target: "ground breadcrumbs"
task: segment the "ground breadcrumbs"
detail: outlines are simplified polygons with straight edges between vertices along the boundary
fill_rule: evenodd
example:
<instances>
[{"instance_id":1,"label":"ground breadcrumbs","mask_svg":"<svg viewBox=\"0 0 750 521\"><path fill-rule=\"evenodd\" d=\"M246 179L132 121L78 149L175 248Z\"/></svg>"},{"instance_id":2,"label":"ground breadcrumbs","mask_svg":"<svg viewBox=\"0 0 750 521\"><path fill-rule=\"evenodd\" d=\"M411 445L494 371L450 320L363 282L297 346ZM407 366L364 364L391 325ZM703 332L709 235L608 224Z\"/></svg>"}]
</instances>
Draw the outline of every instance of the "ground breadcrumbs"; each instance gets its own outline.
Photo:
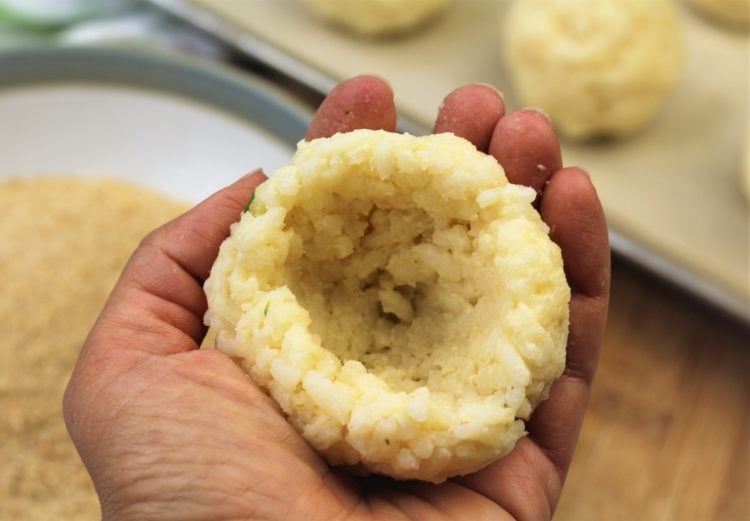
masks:
<instances>
[{"instance_id":1,"label":"ground breadcrumbs","mask_svg":"<svg viewBox=\"0 0 750 521\"><path fill-rule=\"evenodd\" d=\"M67 434L61 412L62 395L80 348L110 290L133 249L147 232L180 212L184 206L142 188L118 181L44 177L33 179L13 179L0 182L0 206L4 214L0 222L0 278L2 286L0 301L0 321L4 326L0 344L0 520L83 520L100 518L98 502L90 479Z\"/></svg>"}]
</instances>

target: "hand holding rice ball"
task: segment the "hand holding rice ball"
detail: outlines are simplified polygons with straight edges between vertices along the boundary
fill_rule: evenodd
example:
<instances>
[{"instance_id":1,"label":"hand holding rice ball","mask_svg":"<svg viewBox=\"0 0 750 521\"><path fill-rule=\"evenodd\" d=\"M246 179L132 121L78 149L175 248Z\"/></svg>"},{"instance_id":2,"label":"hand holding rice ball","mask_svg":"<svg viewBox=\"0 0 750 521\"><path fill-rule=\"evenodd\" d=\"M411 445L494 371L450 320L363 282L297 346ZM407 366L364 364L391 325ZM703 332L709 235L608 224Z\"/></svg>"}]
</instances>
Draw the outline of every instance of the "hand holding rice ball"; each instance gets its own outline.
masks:
<instances>
[{"instance_id":1,"label":"hand holding rice ball","mask_svg":"<svg viewBox=\"0 0 750 521\"><path fill-rule=\"evenodd\" d=\"M396 478L441 482L450 477L473 472L509 452L524 432L523 423L564 368L570 292L564 276L559 248L547 236L548 230L531 204L537 193L531 188L509 184L495 159L480 152L469 142L450 133L419 137L369 130L359 130L301 144L291 166L279 170L256 191L252 204L221 249L205 287L208 299L207 323L216 332L217 347L234 358L276 399L302 435L333 464L357 465Z\"/></svg>"},{"instance_id":2,"label":"hand holding rice ball","mask_svg":"<svg viewBox=\"0 0 750 521\"><path fill-rule=\"evenodd\" d=\"M313 513L322 518L382 519L397 514L407 517L504 518L548 519L559 494L579 429L605 323L609 282L607 232L601 208L587 175L578 168L562 168L559 145L547 119L538 112L522 110L505 116L502 96L484 85L465 86L445 98L432 137L394 135L395 117L391 90L377 78L360 77L340 85L321 106L293 163L264 183L258 174L243 179L147 237L130 262L85 345L65 396L65 421L101 496L103 517L158 518L167 507L175 517L309 519ZM332 462L402 479L418 478L439 484L356 478L323 460L319 453ZM210 307L206 316L217 334L219 349L197 349L205 334L200 325L207 304L200 287L204 280Z\"/></svg>"}]
</instances>

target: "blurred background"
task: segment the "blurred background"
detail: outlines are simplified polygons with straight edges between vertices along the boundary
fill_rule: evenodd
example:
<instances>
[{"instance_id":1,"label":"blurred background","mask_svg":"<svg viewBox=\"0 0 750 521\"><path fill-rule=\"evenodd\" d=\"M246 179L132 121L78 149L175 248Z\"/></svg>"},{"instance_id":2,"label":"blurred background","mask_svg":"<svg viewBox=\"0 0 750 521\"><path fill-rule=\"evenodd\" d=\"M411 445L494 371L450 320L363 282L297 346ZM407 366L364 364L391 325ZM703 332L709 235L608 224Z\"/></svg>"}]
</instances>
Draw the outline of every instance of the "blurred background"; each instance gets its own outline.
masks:
<instances>
[{"instance_id":1,"label":"blurred background","mask_svg":"<svg viewBox=\"0 0 750 521\"><path fill-rule=\"evenodd\" d=\"M96 519L99 515L94 491L61 422L60 399L79 348L130 251L149 229L257 166L271 172L288 161L316 106L337 82L360 73L375 73L394 86L402 132L429 133L443 96L463 84L484 81L503 91L509 111L531 104L549 114L561 133L564 163L586 167L598 189L608 217L613 254L612 300L605 344L581 438L555 520L750 520L750 205L750 38L749 0L59 0L0 0L0 207L0 316L7 327L0 347L0 519Z\"/></svg>"}]
</instances>

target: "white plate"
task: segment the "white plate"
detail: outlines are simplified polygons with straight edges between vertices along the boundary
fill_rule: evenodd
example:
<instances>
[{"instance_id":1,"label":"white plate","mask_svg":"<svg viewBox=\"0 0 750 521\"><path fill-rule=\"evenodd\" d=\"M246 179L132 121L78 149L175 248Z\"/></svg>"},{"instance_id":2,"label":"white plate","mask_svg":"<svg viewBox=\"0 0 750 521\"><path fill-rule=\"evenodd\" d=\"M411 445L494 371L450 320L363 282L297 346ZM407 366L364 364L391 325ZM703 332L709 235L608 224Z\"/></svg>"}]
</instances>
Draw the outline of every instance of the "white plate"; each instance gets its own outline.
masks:
<instances>
[{"instance_id":1,"label":"white plate","mask_svg":"<svg viewBox=\"0 0 750 521\"><path fill-rule=\"evenodd\" d=\"M120 178L144 184L181 199L196 202L255 168L271 172L289 162L296 141L302 137L309 116L267 85L234 75L223 68L117 51L87 50L26 51L0 56L0 178L51 174Z\"/></svg>"}]
</instances>

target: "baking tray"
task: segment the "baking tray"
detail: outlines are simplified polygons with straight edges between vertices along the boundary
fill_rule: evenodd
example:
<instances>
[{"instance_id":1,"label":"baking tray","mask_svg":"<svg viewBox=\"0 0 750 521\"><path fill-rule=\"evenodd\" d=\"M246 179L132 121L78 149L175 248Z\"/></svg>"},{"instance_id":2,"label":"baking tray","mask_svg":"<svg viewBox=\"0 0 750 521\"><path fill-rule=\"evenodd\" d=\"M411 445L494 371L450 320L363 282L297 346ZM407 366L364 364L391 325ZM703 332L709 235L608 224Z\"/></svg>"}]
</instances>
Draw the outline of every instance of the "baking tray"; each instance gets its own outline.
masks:
<instances>
[{"instance_id":1,"label":"baking tray","mask_svg":"<svg viewBox=\"0 0 750 521\"><path fill-rule=\"evenodd\" d=\"M309 109L299 104L270 82L210 61L174 54L90 48L38 48L0 51L0 178L57 175L119 178L143 184L187 202L197 202L255 168L263 168L268 172L288 163L298 141L304 136L311 114Z\"/></svg>"},{"instance_id":2,"label":"baking tray","mask_svg":"<svg viewBox=\"0 0 750 521\"><path fill-rule=\"evenodd\" d=\"M605 207L614 251L750 324L750 289L748 252L750 213L739 181L743 155L747 148L750 47L747 35L706 22L693 12L681 7L687 61L680 84L655 121L637 135L624 140L585 145L563 142L564 163L582 165L590 172ZM510 86L501 65L499 35L501 20L508 3L504 0L457 0L439 18L412 35L383 41L357 38L319 21L297 0L150 0L157 5L226 42L240 52L262 62L324 95L342 79L363 73L377 73L394 85L401 129L417 134L428 132L443 96L453 89L468 82L487 82L506 90ZM516 107L512 91L505 91L509 107Z\"/></svg>"}]
</instances>

